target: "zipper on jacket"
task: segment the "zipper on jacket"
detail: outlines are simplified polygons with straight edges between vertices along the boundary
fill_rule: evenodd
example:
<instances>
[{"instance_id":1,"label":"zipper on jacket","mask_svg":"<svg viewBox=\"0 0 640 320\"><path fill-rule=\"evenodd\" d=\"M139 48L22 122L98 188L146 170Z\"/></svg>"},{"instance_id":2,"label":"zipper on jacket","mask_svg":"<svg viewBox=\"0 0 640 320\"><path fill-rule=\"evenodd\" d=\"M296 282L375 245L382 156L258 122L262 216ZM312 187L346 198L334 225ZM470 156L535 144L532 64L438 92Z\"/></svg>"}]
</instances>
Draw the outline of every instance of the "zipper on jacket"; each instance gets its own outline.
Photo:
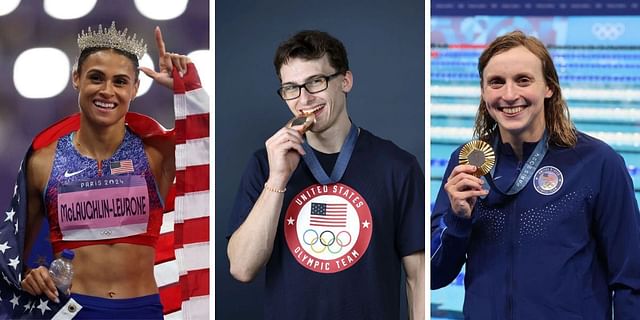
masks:
<instances>
[{"instance_id":1,"label":"zipper on jacket","mask_svg":"<svg viewBox=\"0 0 640 320\"><path fill-rule=\"evenodd\" d=\"M508 228L507 247L507 259L506 280L507 285L506 308L507 306L506 315L506 319L514 319L513 297L513 293L514 279L513 275L515 248L514 240L515 236L514 236L517 223L515 212L515 200L511 207L513 208L509 214L508 212L509 220Z\"/></svg>"},{"instance_id":2,"label":"zipper on jacket","mask_svg":"<svg viewBox=\"0 0 640 320\"><path fill-rule=\"evenodd\" d=\"M508 255L507 276L507 319L515 319L514 294L514 274L516 255L516 250L518 235L519 220L520 216L517 209L517 194L514 195L511 212L508 214L510 218L508 237L508 250L507 257ZM516 176L518 176L522 169L522 160L517 162Z\"/></svg>"}]
</instances>

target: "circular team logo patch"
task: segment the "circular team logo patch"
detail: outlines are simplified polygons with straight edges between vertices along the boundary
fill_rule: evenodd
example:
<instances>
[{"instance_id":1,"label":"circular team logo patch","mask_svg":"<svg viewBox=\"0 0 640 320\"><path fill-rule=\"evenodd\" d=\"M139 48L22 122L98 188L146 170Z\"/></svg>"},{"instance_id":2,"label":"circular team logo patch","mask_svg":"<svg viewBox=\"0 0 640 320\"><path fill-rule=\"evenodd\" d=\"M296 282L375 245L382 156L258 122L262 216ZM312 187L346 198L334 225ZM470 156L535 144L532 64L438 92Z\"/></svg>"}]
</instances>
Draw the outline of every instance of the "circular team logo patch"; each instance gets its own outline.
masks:
<instances>
[{"instance_id":1,"label":"circular team logo patch","mask_svg":"<svg viewBox=\"0 0 640 320\"><path fill-rule=\"evenodd\" d=\"M534 187L539 194L546 195L551 195L555 193L562 187L563 183L563 176L560 170L555 167L551 166L546 166L539 169L536 173L533 180Z\"/></svg>"},{"instance_id":2,"label":"circular team logo patch","mask_svg":"<svg viewBox=\"0 0 640 320\"><path fill-rule=\"evenodd\" d=\"M334 273L346 270L358 262L369 246L373 228L373 223L370 210L366 202L359 193L347 185L337 183L328 185L315 184L305 189L293 198L287 209L284 222L285 239L291 253L300 264L309 270L320 273Z\"/></svg>"}]
</instances>

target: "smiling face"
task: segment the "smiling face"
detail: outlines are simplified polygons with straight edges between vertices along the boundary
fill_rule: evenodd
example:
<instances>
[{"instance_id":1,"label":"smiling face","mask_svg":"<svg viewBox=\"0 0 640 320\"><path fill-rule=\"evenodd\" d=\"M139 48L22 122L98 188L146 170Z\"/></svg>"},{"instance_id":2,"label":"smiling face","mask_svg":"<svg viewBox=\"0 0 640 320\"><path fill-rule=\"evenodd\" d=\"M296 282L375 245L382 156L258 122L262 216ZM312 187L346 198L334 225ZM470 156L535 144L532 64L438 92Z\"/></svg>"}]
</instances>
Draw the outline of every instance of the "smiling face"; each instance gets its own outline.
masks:
<instances>
[{"instance_id":1,"label":"smiling face","mask_svg":"<svg viewBox=\"0 0 640 320\"><path fill-rule=\"evenodd\" d=\"M323 132L330 128L336 123L349 123L346 108L346 94L351 90L352 84L352 76L350 71L347 71L345 75L339 75L329 80L327 89L317 93L310 94L305 88L301 88L300 97L290 100L285 100L291 112L295 115L313 112L316 117L316 122L310 130L315 133ZM292 58L282 65L280 72L280 76L282 85L290 84L297 85L301 85L308 81L321 76L328 76L333 74L337 71L330 64L326 55L321 58L313 60L305 60L298 58Z\"/></svg>"},{"instance_id":2,"label":"smiling face","mask_svg":"<svg viewBox=\"0 0 640 320\"><path fill-rule=\"evenodd\" d=\"M120 122L124 124L124 116L128 111L131 100L136 96L139 84L134 65L129 58L110 49L105 49L90 54L82 63L78 71L73 71L73 82L79 93L78 100L83 119L93 125L104 126L109 126Z\"/></svg>"},{"instance_id":3,"label":"smiling face","mask_svg":"<svg viewBox=\"0 0 640 320\"><path fill-rule=\"evenodd\" d=\"M497 122L503 142L516 143L524 141L533 142L541 138L545 128L545 120L544 111L546 98L552 97L553 92L545 82L541 60L529 50L522 46L518 46L493 56L487 64L482 73L482 98L491 117Z\"/></svg>"}]
</instances>

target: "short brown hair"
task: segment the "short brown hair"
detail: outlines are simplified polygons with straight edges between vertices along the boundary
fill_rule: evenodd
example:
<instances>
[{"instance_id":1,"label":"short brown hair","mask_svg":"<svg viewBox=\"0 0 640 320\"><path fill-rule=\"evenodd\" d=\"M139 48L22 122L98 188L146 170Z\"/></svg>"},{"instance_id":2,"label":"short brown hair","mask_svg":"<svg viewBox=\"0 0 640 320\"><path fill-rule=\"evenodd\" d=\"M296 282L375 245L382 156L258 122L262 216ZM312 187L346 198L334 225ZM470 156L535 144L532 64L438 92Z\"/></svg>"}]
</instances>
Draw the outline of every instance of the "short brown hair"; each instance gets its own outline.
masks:
<instances>
[{"instance_id":1,"label":"short brown hair","mask_svg":"<svg viewBox=\"0 0 640 320\"><path fill-rule=\"evenodd\" d=\"M345 47L339 40L325 32L314 30L305 30L297 33L283 43L277 48L274 60L274 64L275 70L279 79L281 66L287 63L290 59L299 58L306 60L311 60L320 59L326 54L330 64L337 72L342 74L346 73L349 69L347 54Z\"/></svg>"}]
</instances>

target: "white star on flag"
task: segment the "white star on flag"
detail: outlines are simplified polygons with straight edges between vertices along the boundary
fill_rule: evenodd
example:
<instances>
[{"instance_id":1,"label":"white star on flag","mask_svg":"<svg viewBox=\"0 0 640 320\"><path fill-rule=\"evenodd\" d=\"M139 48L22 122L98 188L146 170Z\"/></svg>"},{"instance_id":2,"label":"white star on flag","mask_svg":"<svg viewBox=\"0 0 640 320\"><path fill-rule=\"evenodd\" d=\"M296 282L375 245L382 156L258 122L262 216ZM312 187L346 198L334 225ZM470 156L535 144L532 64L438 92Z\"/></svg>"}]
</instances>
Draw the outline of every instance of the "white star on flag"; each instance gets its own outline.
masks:
<instances>
[{"instance_id":1,"label":"white star on flag","mask_svg":"<svg viewBox=\"0 0 640 320\"><path fill-rule=\"evenodd\" d=\"M296 220L291 217L290 217L287 219L288 225L294 225L294 221Z\"/></svg>"},{"instance_id":2,"label":"white star on flag","mask_svg":"<svg viewBox=\"0 0 640 320\"><path fill-rule=\"evenodd\" d=\"M6 212L7 216L7 218L3 221L13 221L13 218L16 212L15 212L13 208L11 208L11 210Z\"/></svg>"},{"instance_id":3,"label":"white star on flag","mask_svg":"<svg viewBox=\"0 0 640 320\"><path fill-rule=\"evenodd\" d=\"M16 258L12 259L10 259L9 265L13 267L17 270L17 267L20 262L19 257L20 256L16 256Z\"/></svg>"},{"instance_id":4,"label":"white star on flag","mask_svg":"<svg viewBox=\"0 0 640 320\"><path fill-rule=\"evenodd\" d=\"M362 222L363 228L368 228L370 224L371 223L367 221L369 220L364 220L366 221Z\"/></svg>"},{"instance_id":5,"label":"white star on flag","mask_svg":"<svg viewBox=\"0 0 640 320\"><path fill-rule=\"evenodd\" d=\"M45 300L40 299L40 303L37 308L41 310L43 316L45 313L45 311L50 310L52 310L48 307L48 303L49 301L45 299Z\"/></svg>"},{"instance_id":6,"label":"white star on flag","mask_svg":"<svg viewBox=\"0 0 640 320\"><path fill-rule=\"evenodd\" d=\"M5 243L0 244L0 252L1 250L4 255L6 249L10 249L11 247L12 246L8 246L8 241L3 242Z\"/></svg>"},{"instance_id":7,"label":"white star on flag","mask_svg":"<svg viewBox=\"0 0 640 320\"><path fill-rule=\"evenodd\" d=\"M13 304L13 308L14 310L16 306L19 305L19 300L18 296L14 295L16 294L14 292L13 298L9 301Z\"/></svg>"}]
</instances>

